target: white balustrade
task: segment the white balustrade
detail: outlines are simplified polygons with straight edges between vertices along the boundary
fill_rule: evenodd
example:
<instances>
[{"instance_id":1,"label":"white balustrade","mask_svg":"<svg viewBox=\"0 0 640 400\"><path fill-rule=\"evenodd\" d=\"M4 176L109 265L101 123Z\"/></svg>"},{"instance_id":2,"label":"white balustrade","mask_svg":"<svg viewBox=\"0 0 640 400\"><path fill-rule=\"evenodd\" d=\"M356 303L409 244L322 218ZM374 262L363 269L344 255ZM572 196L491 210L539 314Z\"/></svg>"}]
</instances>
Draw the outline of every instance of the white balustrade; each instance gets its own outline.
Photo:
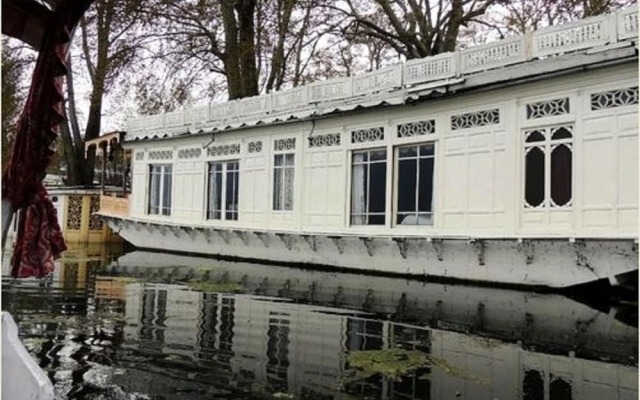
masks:
<instances>
[{"instance_id":1,"label":"white balustrade","mask_svg":"<svg viewBox=\"0 0 640 400\"><path fill-rule=\"evenodd\" d=\"M127 132L134 131L142 130L145 128L147 119L149 117L138 117L126 121L125 124L125 128Z\"/></svg>"},{"instance_id":2,"label":"white balustrade","mask_svg":"<svg viewBox=\"0 0 640 400\"><path fill-rule=\"evenodd\" d=\"M636 6L623 10L617 13L617 34L619 40L637 37L638 35L638 6Z\"/></svg>"},{"instance_id":3,"label":"white balustrade","mask_svg":"<svg viewBox=\"0 0 640 400\"><path fill-rule=\"evenodd\" d=\"M189 124L195 126L199 126L209 120L209 112L210 106L205 106L203 107L198 107L186 109L184 112L185 115L184 120L185 124Z\"/></svg>"},{"instance_id":4,"label":"white balustrade","mask_svg":"<svg viewBox=\"0 0 640 400\"><path fill-rule=\"evenodd\" d=\"M314 104L342 100L346 102L358 102L357 96L392 91L403 87L444 80L457 76L501 67L526 61L532 57L545 57L605 45L612 42L638 37L638 5L609 15L603 15L563 25L545 28L529 34L469 48L455 53L446 53L420 59L410 60L403 64L384 68L353 77L347 77L312 83L308 85L264 95L175 112L131 119L126 122L125 126L130 138L178 131L181 127L189 125L197 129L207 123L236 119L246 120L259 118L274 112L279 113L308 108Z\"/></svg>"},{"instance_id":5,"label":"white balustrade","mask_svg":"<svg viewBox=\"0 0 640 400\"><path fill-rule=\"evenodd\" d=\"M608 16L599 16L576 22L563 25L550 27L533 32L533 57L541 57L563 53L604 45L610 41L611 31L611 24L614 20Z\"/></svg>"},{"instance_id":6,"label":"white balustrade","mask_svg":"<svg viewBox=\"0 0 640 400\"><path fill-rule=\"evenodd\" d=\"M309 103L309 86L301 86L296 88L275 92L272 95L272 106L274 112L281 112L299 108Z\"/></svg>"},{"instance_id":7,"label":"white balustrade","mask_svg":"<svg viewBox=\"0 0 640 400\"><path fill-rule=\"evenodd\" d=\"M476 46L461 51L460 56L460 74L475 72L504 66L526 61L525 36L519 36L512 38L506 39L484 45Z\"/></svg>"},{"instance_id":8,"label":"white balustrade","mask_svg":"<svg viewBox=\"0 0 640 400\"><path fill-rule=\"evenodd\" d=\"M237 111L238 101L231 101L224 103L212 103L210 106L210 116L212 120L216 121L234 118L237 116Z\"/></svg>"},{"instance_id":9,"label":"white balustrade","mask_svg":"<svg viewBox=\"0 0 640 400\"><path fill-rule=\"evenodd\" d=\"M320 102L341 99L351 97L352 91L352 78L348 77L344 78L332 79L328 81L317 82L310 84L310 102Z\"/></svg>"},{"instance_id":10,"label":"white balustrade","mask_svg":"<svg viewBox=\"0 0 640 400\"><path fill-rule=\"evenodd\" d=\"M421 59L408 60L404 65L404 85L412 85L450 78L456 76L456 53L445 53L438 55Z\"/></svg>"},{"instance_id":11,"label":"white balustrade","mask_svg":"<svg viewBox=\"0 0 640 400\"><path fill-rule=\"evenodd\" d=\"M173 128L183 126L185 125L184 116L184 111L175 111L166 113L165 112L164 125L165 128Z\"/></svg>"},{"instance_id":12,"label":"white balustrade","mask_svg":"<svg viewBox=\"0 0 640 400\"><path fill-rule=\"evenodd\" d=\"M401 65L395 65L393 66L384 68L377 70L353 77L354 86L353 89L353 94L356 95L366 94L384 91L389 91L398 88L402 86L402 69Z\"/></svg>"},{"instance_id":13,"label":"white balustrade","mask_svg":"<svg viewBox=\"0 0 640 400\"><path fill-rule=\"evenodd\" d=\"M159 114L155 115L149 116L145 118L144 129L147 130L159 130L163 128L164 128L164 118L165 114Z\"/></svg>"},{"instance_id":14,"label":"white balustrade","mask_svg":"<svg viewBox=\"0 0 640 400\"><path fill-rule=\"evenodd\" d=\"M271 94L264 95L260 95L252 97L240 99L239 102L239 116L242 117L249 115L262 114L268 114L271 110Z\"/></svg>"}]
</instances>

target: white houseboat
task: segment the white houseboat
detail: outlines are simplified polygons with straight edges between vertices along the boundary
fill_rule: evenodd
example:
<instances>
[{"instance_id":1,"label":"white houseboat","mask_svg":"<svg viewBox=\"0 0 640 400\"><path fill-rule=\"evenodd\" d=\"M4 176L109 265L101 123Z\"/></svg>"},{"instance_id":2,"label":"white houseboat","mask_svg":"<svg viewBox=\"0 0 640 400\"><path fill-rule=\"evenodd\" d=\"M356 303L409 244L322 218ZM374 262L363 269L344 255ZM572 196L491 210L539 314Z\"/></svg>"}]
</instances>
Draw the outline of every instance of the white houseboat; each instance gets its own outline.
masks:
<instances>
[{"instance_id":1,"label":"white houseboat","mask_svg":"<svg viewBox=\"0 0 640 400\"><path fill-rule=\"evenodd\" d=\"M131 152L132 190L128 198L104 198L100 213L114 230L136 247L296 264L300 264L478 282L560 288L605 279L614 284L638 270L638 8L633 8L454 52L411 61L353 77L334 79L260 96L129 120L122 146Z\"/></svg>"}]
</instances>

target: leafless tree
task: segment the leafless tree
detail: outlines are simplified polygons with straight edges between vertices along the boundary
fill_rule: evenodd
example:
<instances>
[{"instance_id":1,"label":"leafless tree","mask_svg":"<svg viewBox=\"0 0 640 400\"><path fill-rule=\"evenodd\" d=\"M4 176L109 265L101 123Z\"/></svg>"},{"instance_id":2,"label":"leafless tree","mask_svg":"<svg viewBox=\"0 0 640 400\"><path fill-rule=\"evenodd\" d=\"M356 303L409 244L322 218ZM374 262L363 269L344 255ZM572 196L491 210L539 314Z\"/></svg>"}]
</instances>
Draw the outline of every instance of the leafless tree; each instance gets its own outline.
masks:
<instances>
[{"instance_id":1,"label":"leafless tree","mask_svg":"<svg viewBox=\"0 0 640 400\"><path fill-rule=\"evenodd\" d=\"M457 41L461 28L476 21L487 12L490 7L496 4L501 0L345 0L346 7L338 7L350 21L347 33L353 37L372 38L385 42L399 54L409 59L424 57L455 50Z\"/></svg>"}]
</instances>

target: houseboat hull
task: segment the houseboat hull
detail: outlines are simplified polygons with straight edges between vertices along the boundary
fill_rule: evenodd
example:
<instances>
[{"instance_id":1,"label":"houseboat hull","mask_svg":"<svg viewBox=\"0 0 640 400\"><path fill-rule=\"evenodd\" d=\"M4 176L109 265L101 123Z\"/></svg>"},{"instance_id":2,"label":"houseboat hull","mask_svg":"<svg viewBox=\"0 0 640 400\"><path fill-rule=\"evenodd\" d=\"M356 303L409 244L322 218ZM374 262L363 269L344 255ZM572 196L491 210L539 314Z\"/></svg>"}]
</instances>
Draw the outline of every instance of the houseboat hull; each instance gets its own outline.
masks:
<instances>
[{"instance_id":1,"label":"houseboat hull","mask_svg":"<svg viewBox=\"0 0 640 400\"><path fill-rule=\"evenodd\" d=\"M511 239L402 236L356 236L220 229L204 226L191 226L153 222L111 215L101 214L112 229L137 248L206 255L243 260L258 260L310 268L341 269L372 274L412 276L432 281L456 281L495 286L521 286L547 288L564 288L604 280L613 285L619 284L621 276L637 270L638 251L635 240L569 239L533 238L515 240Z\"/></svg>"}]
</instances>

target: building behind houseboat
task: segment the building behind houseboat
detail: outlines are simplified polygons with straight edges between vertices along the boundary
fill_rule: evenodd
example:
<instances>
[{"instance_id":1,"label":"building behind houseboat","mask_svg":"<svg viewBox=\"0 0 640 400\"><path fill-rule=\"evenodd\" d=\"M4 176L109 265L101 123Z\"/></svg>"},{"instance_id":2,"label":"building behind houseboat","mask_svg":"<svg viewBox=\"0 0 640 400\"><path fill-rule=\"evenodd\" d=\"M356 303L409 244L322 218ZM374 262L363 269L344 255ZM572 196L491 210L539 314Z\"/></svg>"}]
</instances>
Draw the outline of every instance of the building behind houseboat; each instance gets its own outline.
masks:
<instances>
[{"instance_id":1,"label":"building behind houseboat","mask_svg":"<svg viewBox=\"0 0 640 400\"><path fill-rule=\"evenodd\" d=\"M121 235L137 247L294 263L494 283L565 287L602 279L618 284L620 276L637 270L638 206L638 64L637 7L455 52L412 61L352 77L330 80L270 94L129 121L124 146L132 152L132 191L126 207L100 209L104 218Z\"/></svg>"}]
</instances>

